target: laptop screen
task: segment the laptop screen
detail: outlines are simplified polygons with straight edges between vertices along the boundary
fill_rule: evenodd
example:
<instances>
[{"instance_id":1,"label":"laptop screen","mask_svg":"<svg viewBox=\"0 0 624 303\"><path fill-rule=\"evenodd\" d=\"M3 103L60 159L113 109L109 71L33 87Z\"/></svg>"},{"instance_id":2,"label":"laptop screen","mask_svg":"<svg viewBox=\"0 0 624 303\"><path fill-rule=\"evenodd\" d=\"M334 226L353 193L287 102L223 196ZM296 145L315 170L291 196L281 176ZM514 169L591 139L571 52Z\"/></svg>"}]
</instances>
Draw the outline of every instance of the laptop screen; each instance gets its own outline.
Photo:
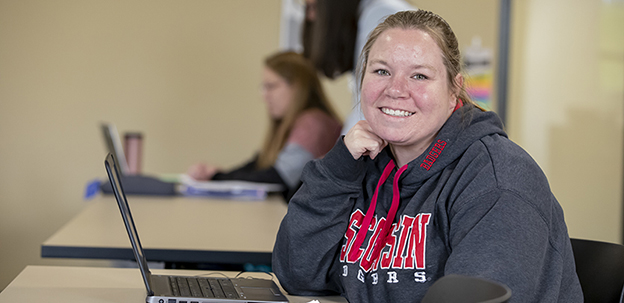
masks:
<instances>
[{"instance_id":1,"label":"laptop screen","mask_svg":"<svg viewBox=\"0 0 624 303\"><path fill-rule=\"evenodd\" d=\"M127 230L136 260L140 269L147 289L148 295L153 295L153 291L151 285L151 275L147 263L132 216L120 179L120 172L113 155L110 152L105 159L105 165L110 182L119 207L125 225Z\"/></svg>"},{"instance_id":2,"label":"laptop screen","mask_svg":"<svg viewBox=\"0 0 624 303\"><path fill-rule=\"evenodd\" d=\"M126 175L129 170L127 163L119 134L114 124L106 123L101 123L101 129L108 152L114 155L115 163L116 163L121 175Z\"/></svg>"}]
</instances>

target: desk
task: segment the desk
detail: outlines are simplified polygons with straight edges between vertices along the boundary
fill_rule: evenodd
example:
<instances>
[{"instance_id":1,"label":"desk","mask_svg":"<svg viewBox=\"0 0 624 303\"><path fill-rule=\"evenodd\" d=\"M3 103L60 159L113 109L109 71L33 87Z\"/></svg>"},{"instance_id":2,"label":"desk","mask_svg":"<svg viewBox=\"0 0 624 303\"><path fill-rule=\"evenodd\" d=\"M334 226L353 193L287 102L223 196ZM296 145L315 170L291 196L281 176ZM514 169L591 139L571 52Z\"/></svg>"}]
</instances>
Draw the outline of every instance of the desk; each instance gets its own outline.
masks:
<instances>
[{"instance_id":1,"label":"desk","mask_svg":"<svg viewBox=\"0 0 624 303\"><path fill-rule=\"evenodd\" d=\"M95 303L114 302L145 302L146 292L139 270L134 268L99 268L77 267L33 266L27 266L0 294L0 302L35 302L58 303L91 302ZM302 303L316 299L323 303L336 302L347 302L344 298L338 296L313 298L286 295L292 303ZM152 274L189 275L199 275L209 273L205 271L159 270L153 270ZM265 274L253 273L253 275L262 278L267 278ZM232 277L237 273L223 272Z\"/></svg>"},{"instance_id":2,"label":"desk","mask_svg":"<svg viewBox=\"0 0 624 303\"><path fill-rule=\"evenodd\" d=\"M287 210L287 204L279 197L271 197L263 201L243 201L212 199L189 197L159 197L127 196L128 200L146 257L149 261L172 262L242 264L246 263L269 264L276 235L281 221ZM115 199L112 195L105 195L94 199L75 217L42 244L41 256L51 258L69 258L134 260L130 242Z\"/></svg>"}]
</instances>

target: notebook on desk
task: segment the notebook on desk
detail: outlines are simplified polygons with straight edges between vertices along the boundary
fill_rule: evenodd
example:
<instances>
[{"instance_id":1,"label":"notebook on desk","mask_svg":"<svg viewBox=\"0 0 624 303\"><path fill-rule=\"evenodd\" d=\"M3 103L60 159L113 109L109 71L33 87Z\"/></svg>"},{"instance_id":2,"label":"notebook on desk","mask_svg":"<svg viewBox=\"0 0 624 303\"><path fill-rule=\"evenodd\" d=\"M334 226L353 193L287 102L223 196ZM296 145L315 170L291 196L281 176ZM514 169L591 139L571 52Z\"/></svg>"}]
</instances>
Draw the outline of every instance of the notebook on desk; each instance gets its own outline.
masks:
<instances>
[{"instance_id":1,"label":"notebook on desk","mask_svg":"<svg viewBox=\"0 0 624 303\"><path fill-rule=\"evenodd\" d=\"M152 275L148 267L146 258L140 242L138 232L135 226L123 188L120 170L116 163L113 155L109 153L105 160L105 167L119 207L132 247L139 268L147 291L146 303L179 303L204 302L208 303L217 302L288 302L287 298L283 295L274 281L267 279L228 278Z\"/></svg>"}]
</instances>

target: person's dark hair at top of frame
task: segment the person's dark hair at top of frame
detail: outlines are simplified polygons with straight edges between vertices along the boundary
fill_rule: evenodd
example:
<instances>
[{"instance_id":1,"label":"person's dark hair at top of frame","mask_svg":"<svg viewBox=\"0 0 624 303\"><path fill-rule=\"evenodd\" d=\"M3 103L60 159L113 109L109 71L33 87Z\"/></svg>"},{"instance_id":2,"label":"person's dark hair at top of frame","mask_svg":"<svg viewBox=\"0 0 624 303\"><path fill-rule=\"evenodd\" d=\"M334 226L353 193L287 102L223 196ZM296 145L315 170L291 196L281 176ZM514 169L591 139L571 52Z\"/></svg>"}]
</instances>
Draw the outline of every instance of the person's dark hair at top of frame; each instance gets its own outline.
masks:
<instances>
[{"instance_id":1,"label":"person's dark hair at top of frame","mask_svg":"<svg viewBox=\"0 0 624 303\"><path fill-rule=\"evenodd\" d=\"M348 71L354 70L354 55L358 26L358 7L361 0L316 0L315 7L314 20L310 20L306 18L303 29L303 53L305 57L310 59L316 68L329 78L333 79Z\"/></svg>"}]
</instances>

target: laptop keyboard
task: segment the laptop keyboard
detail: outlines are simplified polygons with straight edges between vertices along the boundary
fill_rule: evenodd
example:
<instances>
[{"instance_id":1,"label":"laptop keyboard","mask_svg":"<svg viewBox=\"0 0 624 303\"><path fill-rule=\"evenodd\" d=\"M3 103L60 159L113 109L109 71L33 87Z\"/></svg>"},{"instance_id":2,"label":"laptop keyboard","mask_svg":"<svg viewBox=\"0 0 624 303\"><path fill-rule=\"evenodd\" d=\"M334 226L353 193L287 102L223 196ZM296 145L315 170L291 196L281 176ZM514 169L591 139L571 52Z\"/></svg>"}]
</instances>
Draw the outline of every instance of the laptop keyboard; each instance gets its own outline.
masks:
<instances>
[{"instance_id":1,"label":"laptop keyboard","mask_svg":"<svg viewBox=\"0 0 624 303\"><path fill-rule=\"evenodd\" d=\"M176 277L170 276L169 280L174 296L195 297L218 298L236 299L239 297L232 283L229 279L217 278L195 277Z\"/></svg>"}]
</instances>

